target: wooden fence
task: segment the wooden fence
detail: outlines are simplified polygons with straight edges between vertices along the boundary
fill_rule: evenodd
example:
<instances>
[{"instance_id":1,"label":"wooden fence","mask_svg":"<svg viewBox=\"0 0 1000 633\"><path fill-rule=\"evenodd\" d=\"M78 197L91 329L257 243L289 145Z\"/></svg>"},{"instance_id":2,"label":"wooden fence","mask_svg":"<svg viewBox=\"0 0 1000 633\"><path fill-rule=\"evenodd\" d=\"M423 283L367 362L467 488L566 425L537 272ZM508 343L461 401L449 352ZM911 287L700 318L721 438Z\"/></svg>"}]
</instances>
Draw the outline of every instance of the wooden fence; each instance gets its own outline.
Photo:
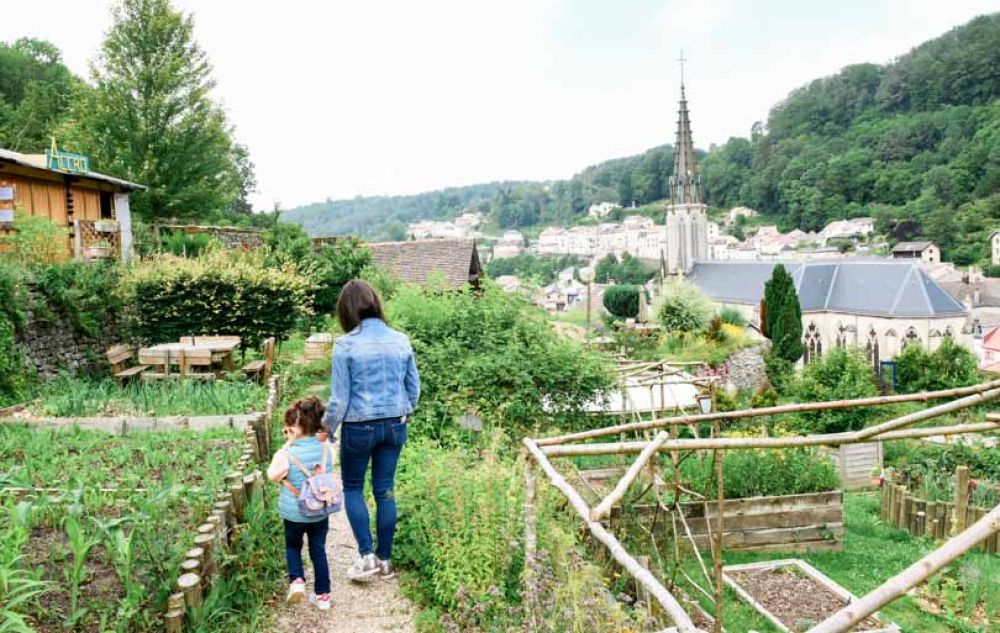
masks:
<instances>
[{"instance_id":1,"label":"wooden fence","mask_svg":"<svg viewBox=\"0 0 1000 633\"><path fill-rule=\"evenodd\" d=\"M246 520L245 512L247 507L263 494L263 474L259 468L246 473L251 464L262 464L270 456L270 421L280 402L280 376L275 375L269 382L269 392L264 414L245 426L246 446L235 470L228 474L204 523L184 540L190 539L190 548L186 550L180 568L180 574L176 580L176 591L168 597L167 611L164 615L164 630L168 633L184 632L185 616L188 611L202 608L204 596L227 559L226 551L231 545L234 531Z\"/></svg>"},{"instance_id":2,"label":"wooden fence","mask_svg":"<svg viewBox=\"0 0 1000 633\"><path fill-rule=\"evenodd\" d=\"M919 498L904 484L887 479L883 484L881 491L881 518L894 527L907 530L912 536L920 536L940 540L947 539L962 531L986 515L991 509L970 505L969 500L969 484L968 469L960 465L956 471L956 483L953 501L929 501ZM1000 533L996 533L980 543L976 549L990 553L1000 553Z\"/></svg>"}]
</instances>

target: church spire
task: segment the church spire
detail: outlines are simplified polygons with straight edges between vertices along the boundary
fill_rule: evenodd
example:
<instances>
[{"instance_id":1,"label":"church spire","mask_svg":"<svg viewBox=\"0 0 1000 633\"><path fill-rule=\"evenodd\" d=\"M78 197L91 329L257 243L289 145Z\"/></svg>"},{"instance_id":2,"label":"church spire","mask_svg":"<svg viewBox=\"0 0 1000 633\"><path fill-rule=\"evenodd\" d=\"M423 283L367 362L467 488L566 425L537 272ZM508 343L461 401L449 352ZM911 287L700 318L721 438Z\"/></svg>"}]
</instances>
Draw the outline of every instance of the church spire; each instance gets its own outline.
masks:
<instances>
[{"instance_id":1,"label":"church spire","mask_svg":"<svg viewBox=\"0 0 1000 633\"><path fill-rule=\"evenodd\" d=\"M685 61L682 50L679 60L681 67L681 94L678 115L676 141L674 148L674 172L669 182L670 188L670 205L701 203L700 178L698 174L684 84L683 65Z\"/></svg>"}]
</instances>

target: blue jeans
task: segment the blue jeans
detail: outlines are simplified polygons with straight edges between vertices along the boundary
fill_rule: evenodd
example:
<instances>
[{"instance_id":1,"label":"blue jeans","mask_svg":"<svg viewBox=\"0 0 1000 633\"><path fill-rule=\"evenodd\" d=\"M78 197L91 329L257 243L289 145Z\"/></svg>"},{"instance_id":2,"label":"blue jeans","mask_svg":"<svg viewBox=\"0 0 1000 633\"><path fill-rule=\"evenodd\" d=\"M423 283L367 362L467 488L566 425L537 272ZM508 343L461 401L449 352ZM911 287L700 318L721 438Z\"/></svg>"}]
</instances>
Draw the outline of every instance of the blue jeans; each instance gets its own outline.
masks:
<instances>
[{"instance_id":1,"label":"blue jeans","mask_svg":"<svg viewBox=\"0 0 1000 633\"><path fill-rule=\"evenodd\" d=\"M289 582L305 577L301 552L303 544L303 537L307 535L309 555L313 565L315 591L317 595L330 593L330 574L325 549L326 539L329 523L326 517L320 521L304 523L284 520L286 555L286 560L289 572Z\"/></svg>"},{"instance_id":2,"label":"blue jeans","mask_svg":"<svg viewBox=\"0 0 1000 633\"><path fill-rule=\"evenodd\" d=\"M373 542L370 527L370 516L363 494L364 482L370 460L372 468L372 487L376 504L376 530L378 542L375 552L379 559L390 561L397 518L397 511L394 493L394 477L401 450L407 438L407 425L400 417L362 422L344 423L342 427L341 450L341 471L344 489L345 510L362 556L373 552Z\"/></svg>"}]
</instances>

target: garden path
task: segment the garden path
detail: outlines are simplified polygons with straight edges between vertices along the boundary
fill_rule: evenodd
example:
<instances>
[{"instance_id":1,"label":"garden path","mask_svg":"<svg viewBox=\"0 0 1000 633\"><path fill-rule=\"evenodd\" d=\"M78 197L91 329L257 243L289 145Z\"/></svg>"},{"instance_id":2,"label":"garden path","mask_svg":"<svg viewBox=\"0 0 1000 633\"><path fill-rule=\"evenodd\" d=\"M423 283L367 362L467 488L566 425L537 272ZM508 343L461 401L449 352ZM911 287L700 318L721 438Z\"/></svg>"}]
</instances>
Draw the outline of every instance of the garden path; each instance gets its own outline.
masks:
<instances>
[{"instance_id":1,"label":"garden path","mask_svg":"<svg viewBox=\"0 0 1000 633\"><path fill-rule=\"evenodd\" d=\"M388 581L377 580L364 586L347 580L346 573L356 551L356 543L344 511L331 516L327 545L327 554L331 572L333 608L328 612L321 612L311 604L303 604L296 607L279 606L273 633L411 633L415 630L413 622L414 608L411 602L401 594L398 577ZM312 592L312 570L304 549L303 553L307 563L307 587Z\"/></svg>"}]
</instances>

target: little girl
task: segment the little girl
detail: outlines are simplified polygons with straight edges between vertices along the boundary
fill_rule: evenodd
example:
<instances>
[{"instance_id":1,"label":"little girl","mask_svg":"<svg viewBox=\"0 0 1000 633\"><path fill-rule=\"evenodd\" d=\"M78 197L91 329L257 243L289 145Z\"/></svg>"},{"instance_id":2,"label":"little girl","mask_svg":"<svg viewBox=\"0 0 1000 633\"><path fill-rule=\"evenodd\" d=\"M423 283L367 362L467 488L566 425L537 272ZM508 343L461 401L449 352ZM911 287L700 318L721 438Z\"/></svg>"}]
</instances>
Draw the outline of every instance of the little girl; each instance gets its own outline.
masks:
<instances>
[{"instance_id":1,"label":"little girl","mask_svg":"<svg viewBox=\"0 0 1000 633\"><path fill-rule=\"evenodd\" d=\"M289 454L313 473L319 469L325 455L327 463L323 466L329 474L333 468L333 451L329 444L317 438L317 433L321 431L325 408L322 402L313 395L293 402L285 412L283 432L287 439L286 443L275 455L267 471L270 480L283 483L279 496L279 512L284 524L286 555L290 584L286 600L290 604L299 604L306 598L302 555L303 537L307 535L309 553L315 576L316 605L321 610L330 610L330 577L325 548L329 517L307 517L300 512L297 496L289 489L301 490L308 476L299 467L290 465Z\"/></svg>"}]
</instances>

